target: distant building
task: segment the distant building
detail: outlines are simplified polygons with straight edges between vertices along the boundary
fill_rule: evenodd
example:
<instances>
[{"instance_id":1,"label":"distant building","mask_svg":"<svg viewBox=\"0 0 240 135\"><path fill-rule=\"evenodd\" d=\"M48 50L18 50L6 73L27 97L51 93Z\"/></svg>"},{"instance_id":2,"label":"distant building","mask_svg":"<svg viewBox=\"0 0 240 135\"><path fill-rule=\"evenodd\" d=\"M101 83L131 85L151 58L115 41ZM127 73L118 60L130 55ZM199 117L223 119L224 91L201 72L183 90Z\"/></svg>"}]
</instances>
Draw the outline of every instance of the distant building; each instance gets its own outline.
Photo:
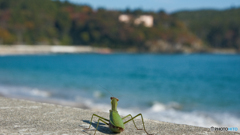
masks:
<instances>
[{"instance_id":1,"label":"distant building","mask_svg":"<svg viewBox=\"0 0 240 135\"><path fill-rule=\"evenodd\" d=\"M133 23L136 25L138 25L142 23L144 23L142 24L146 27L152 27L153 25L153 16L149 15L142 15L137 18L134 18L130 15L125 14L121 14L119 17L119 21L121 22L130 23L131 21L131 19L133 19Z\"/></svg>"},{"instance_id":2,"label":"distant building","mask_svg":"<svg viewBox=\"0 0 240 135\"><path fill-rule=\"evenodd\" d=\"M119 21L127 23L129 23L131 19L130 15L123 14L119 16Z\"/></svg>"},{"instance_id":3,"label":"distant building","mask_svg":"<svg viewBox=\"0 0 240 135\"><path fill-rule=\"evenodd\" d=\"M140 16L134 20L134 24L138 25L142 23L144 24L144 26L148 27L152 27L153 25L153 16L149 15L142 15Z\"/></svg>"}]
</instances>

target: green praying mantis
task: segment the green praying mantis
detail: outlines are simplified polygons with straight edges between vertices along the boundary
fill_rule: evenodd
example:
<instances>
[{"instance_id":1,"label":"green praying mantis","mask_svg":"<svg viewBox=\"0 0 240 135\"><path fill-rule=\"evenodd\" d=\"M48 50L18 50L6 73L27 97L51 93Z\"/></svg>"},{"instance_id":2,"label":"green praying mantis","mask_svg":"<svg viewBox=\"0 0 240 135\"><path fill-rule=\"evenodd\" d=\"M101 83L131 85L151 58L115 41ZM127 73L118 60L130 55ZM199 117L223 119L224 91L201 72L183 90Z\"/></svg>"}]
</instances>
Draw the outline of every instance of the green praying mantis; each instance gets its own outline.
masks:
<instances>
[{"instance_id":1,"label":"green praying mantis","mask_svg":"<svg viewBox=\"0 0 240 135\"><path fill-rule=\"evenodd\" d=\"M151 135L146 131L145 127L142 114L140 113L134 117L133 118L131 114L130 114L122 118L120 116L118 113L117 108L118 103L119 99L114 97L109 98L111 99L111 105L112 107L110 111L110 120L102 117L95 114L93 114L91 120L89 128L87 128L87 130L90 129L92 122L93 116L95 116L99 118L98 121L94 135L95 135L99 124L99 121L103 122L104 124L109 125L110 130L116 133L118 133L123 132L125 128L124 124L129 123L127 122L133 121L134 124L137 130L141 130L143 129L138 129L134 121L135 118L139 116L141 116L144 131L149 135ZM124 122L122 121L126 118L130 116L132 118Z\"/></svg>"}]
</instances>

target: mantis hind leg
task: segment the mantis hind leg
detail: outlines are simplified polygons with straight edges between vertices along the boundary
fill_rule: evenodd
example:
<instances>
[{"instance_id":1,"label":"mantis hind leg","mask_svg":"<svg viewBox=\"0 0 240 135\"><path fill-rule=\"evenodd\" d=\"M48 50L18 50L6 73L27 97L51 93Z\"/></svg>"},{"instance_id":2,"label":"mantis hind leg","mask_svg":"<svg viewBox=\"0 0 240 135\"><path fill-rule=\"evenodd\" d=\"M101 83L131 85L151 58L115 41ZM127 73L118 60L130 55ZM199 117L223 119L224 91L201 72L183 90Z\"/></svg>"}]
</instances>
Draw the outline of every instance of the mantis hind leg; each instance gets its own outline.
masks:
<instances>
[{"instance_id":1,"label":"mantis hind leg","mask_svg":"<svg viewBox=\"0 0 240 135\"><path fill-rule=\"evenodd\" d=\"M131 119L134 123L135 124L134 120L136 117L141 116L142 121L144 130L148 135L152 135L150 134L146 131L144 123L142 114L140 112L139 114L133 117L129 114L129 115L125 116L123 119L130 115L132 117L132 118L127 121L124 122L124 124L125 124L131 121ZM134 126L139 130L141 130L137 128L136 125Z\"/></svg>"},{"instance_id":2,"label":"mantis hind leg","mask_svg":"<svg viewBox=\"0 0 240 135\"><path fill-rule=\"evenodd\" d=\"M95 128L95 132L94 135L95 135L99 124L99 121L101 121L107 125L110 125L103 120L106 120L99 117L96 129Z\"/></svg>"},{"instance_id":3,"label":"mantis hind leg","mask_svg":"<svg viewBox=\"0 0 240 135\"><path fill-rule=\"evenodd\" d=\"M98 117L101 121L107 125L109 125L106 121L108 121L109 123L109 120L100 116L99 116L95 114L93 114L91 120L89 128L86 129L90 129L91 125L92 125L92 121L93 117L94 116ZM98 119L98 123L99 125L99 121ZM104 121L102 120L106 120ZM97 126L98 126L98 125L97 124ZM97 128L96 127L96 129L97 129Z\"/></svg>"},{"instance_id":4,"label":"mantis hind leg","mask_svg":"<svg viewBox=\"0 0 240 135\"><path fill-rule=\"evenodd\" d=\"M134 120L133 119L132 115L130 114L122 118L122 120L130 116L137 130L141 130L143 129L138 129L136 125ZM124 122L124 124L125 124L125 123Z\"/></svg>"}]
</instances>

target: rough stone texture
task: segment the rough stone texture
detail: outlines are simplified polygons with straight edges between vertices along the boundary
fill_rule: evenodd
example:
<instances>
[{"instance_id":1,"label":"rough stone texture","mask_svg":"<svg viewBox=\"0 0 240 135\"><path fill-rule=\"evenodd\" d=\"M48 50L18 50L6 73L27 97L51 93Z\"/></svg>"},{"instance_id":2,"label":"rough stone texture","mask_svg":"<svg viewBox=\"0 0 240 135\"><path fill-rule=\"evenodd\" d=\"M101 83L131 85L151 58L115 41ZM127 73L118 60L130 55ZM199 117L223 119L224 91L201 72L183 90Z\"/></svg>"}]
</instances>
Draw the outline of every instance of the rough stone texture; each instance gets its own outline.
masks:
<instances>
[{"instance_id":1,"label":"rough stone texture","mask_svg":"<svg viewBox=\"0 0 240 135\"><path fill-rule=\"evenodd\" d=\"M93 125L90 130L84 130L84 128L88 128L92 114L95 113L103 117L108 118L110 114L102 112L94 112L87 110L83 110L83 109L64 106L23 100L0 97L0 134L11 134L15 135L22 134L28 135L29 134L37 134L35 135L48 134L50 135L55 134L87 134L85 135L94 134L97 118L94 118ZM233 132L211 132L209 128L205 128L186 125L180 124L176 124L145 119L145 123L146 129L149 133L153 134L166 135L186 135L199 134L203 135L208 134L212 135L216 134L229 135L240 135L239 133ZM138 135L147 134L142 130L137 130L131 121L125 125L126 129L120 134L127 135ZM95 134L115 134L110 131L107 125L100 123L98 130ZM136 119L136 124L139 128L143 127L140 119Z\"/></svg>"}]
</instances>

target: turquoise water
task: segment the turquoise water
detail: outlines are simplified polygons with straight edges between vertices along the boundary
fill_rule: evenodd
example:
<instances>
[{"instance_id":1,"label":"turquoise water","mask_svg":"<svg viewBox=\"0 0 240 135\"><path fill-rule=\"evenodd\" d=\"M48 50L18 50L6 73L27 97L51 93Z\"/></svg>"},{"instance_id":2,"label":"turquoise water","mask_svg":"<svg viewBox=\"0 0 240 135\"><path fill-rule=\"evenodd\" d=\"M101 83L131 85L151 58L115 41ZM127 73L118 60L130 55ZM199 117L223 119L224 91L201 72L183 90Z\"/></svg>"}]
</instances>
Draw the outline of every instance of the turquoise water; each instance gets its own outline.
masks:
<instances>
[{"instance_id":1,"label":"turquoise water","mask_svg":"<svg viewBox=\"0 0 240 135\"><path fill-rule=\"evenodd\" d=\"M240 126L240 55L195 54L187 55L168 55L146 54L111 54L107 55L95 54L68 54L64 55L34 55L12 56L0 56L0 94L11 97L26 97L37 98L47 100L55 99L63 101L69 101L79 103L83 103L92 107L96 104L109 106L111 95L105 89L111 92L114 96L119 98L119 107L123 112L136 112L134 111L144 112L147 118L161 120L178 123L183 123L204 126L214 125L233 126Z\"/></svg>"}]
</instances>

